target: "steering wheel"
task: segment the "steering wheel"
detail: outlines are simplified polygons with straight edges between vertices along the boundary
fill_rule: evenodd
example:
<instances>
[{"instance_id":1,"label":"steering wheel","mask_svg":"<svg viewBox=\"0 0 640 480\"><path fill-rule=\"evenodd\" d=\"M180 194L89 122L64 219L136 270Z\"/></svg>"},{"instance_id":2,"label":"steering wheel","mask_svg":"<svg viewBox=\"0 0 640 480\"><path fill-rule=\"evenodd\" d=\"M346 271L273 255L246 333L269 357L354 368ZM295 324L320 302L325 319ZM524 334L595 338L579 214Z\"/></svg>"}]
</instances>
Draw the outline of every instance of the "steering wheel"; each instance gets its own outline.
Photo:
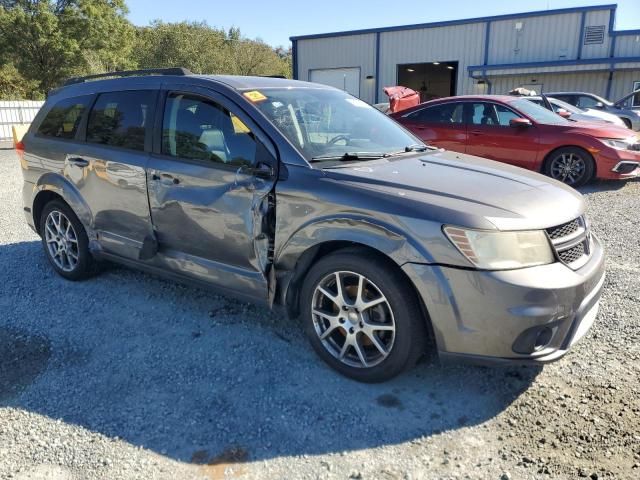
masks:
<instances>
[{"instance_id":1,"label":"steering wheel","mask_svg":"<svg viewBox=\"0 0 640 480\"><path fill-rule=\"evenodd\" d=\"M338 142L342 140L346 141L347 146L351 138L347 135L341 134L334 137L326 143L329 145L334 145Z\"/></svg>"}]
</instances>

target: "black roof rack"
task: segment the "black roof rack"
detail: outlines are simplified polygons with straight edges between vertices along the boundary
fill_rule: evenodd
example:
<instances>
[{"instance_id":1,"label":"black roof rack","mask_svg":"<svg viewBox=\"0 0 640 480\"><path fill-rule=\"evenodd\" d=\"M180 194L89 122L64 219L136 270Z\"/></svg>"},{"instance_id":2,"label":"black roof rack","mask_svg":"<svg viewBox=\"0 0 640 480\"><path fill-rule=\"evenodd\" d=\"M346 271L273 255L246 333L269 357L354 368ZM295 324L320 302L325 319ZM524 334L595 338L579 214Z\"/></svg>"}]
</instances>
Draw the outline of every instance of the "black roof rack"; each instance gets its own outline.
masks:
<instances>
[{"instance_id":1,"label":"black roof rack","mask_svg":"<svg viewBox=\"0 0 640 480\"><path fill-rule=\"evenodd\" d=\"M142 69L138 70L117 71L78 77L73 77L66 80L64 86L81 83L95 79L124 77L150 75L168 75L183 76L190 75L193 73L185 68L179 67L177 68Z\"/></svg>"}]
</instances>

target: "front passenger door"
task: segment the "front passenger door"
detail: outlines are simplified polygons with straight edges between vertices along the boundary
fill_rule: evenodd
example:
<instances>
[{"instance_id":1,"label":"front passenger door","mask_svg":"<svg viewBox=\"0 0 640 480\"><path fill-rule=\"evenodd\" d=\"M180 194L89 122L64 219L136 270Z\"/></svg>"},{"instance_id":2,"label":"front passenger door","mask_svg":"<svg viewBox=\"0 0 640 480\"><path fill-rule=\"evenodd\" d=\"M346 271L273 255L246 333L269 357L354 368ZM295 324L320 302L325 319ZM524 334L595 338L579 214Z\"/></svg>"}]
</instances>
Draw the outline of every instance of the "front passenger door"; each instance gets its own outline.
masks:
<instances>
[{"instance_id":1,"label":"front passenger door","mask_svg":"<svg viewBox=\"0 0 640 480\"><path fill-rule=\"evenodd\" d=\"M515 128L510 126L510 120L522 116L506 106L491 102L476 102L467 104L470 110L468 127L469 137L466 153L477 156L507 163L524 168L534 169L538 155L539 145L539 133L535 125L525 128Z\"/></svg>"},{"instance_id":2,"label":"front passenger door","mask_svg":"<svg viewBox=\"0 0 640 480\"><path fill-rule=\"evenodd\" d=\"M276 177L269 171L276 168L275 157L265 144L269 141L261 135L248 117L223 97L203 89L204 93L193 93L193 90L168 92L164 101L160 135L156 140L156 152L152 156L148 173L148 187L152 221L159 246L159 260L174 271L250 297L267 299L267 275L269 266L271 193Z\"/></svg>"}]
</instances>

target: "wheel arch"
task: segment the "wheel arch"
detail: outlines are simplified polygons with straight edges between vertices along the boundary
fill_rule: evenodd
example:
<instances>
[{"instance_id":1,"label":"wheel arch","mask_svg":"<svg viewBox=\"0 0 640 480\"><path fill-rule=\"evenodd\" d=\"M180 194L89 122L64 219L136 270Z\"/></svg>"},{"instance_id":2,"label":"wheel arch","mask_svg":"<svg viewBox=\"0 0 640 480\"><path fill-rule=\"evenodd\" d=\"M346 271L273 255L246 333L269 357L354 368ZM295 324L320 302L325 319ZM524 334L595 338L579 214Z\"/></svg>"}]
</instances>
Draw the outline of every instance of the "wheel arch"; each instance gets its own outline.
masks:
<instances>
[{"instance_id":1,"label":"wheel arch","mask_svg":"<svg viewBox=\"0 0 640 480\"><path fill-rule=\"evenodd\" d=\"M35 194L32 207L33 218L37 233L40 234L40 217L42 210L46 204L53 200L61 200L69 206L77 216L87 231L89 226L93 224L93 216L90 209L75 186L65 178L58 174L51 173L47 173L40 178L36 186L37 193Z\"/></svg>"},{"instance_id":2,"label":"wheel arch","mask_svg":"<svg viewBox=\"0 0 640 480\"><path fill-rule=\"evenodd\" d=\"M305 278L312 266L322 258L336 252L347 252L351 250L361 252L365 252L370 255L373 262L377 258L382 261L386 262L400 274L404 280L406 285L418 301L422 314L423 321L429 336L429 340L434 341L435 337L428 310L413 281L393 258L382 250L373 246L353 241L343 240L331 240L313 245L300 254L292 270L282 277L278 282L278 297L286 309L289 318L296 318L300 313L300 295Z\"/></svg>"}]
</instances>

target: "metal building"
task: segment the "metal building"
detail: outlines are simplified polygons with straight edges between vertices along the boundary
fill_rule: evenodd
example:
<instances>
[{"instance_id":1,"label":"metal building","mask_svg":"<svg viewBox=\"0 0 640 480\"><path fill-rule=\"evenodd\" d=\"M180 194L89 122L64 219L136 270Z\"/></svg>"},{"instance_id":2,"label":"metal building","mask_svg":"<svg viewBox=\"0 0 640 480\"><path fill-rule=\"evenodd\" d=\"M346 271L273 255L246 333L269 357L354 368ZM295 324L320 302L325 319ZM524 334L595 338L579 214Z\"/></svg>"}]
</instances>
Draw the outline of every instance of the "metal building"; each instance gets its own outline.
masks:
<instances>
[{"instance_id":1,"label":"metal building","mask_svg":"<svg viewBox=\"0 0 640 480\"><path fill-rule=\"evenodd\" d=\"M401 85L420 91L423 101L442 96L487 93L505 93L516 87L526 87L540 92L566 90L589 91L613 100L640 88L640 30L615 30L616 4L541 11L462 20L292 37L294 78L328 84L341 88L370 103L386 101L383 91L384 86ZM640 94L633 101L640 107Z\"/></svg>"}]
</instances>

